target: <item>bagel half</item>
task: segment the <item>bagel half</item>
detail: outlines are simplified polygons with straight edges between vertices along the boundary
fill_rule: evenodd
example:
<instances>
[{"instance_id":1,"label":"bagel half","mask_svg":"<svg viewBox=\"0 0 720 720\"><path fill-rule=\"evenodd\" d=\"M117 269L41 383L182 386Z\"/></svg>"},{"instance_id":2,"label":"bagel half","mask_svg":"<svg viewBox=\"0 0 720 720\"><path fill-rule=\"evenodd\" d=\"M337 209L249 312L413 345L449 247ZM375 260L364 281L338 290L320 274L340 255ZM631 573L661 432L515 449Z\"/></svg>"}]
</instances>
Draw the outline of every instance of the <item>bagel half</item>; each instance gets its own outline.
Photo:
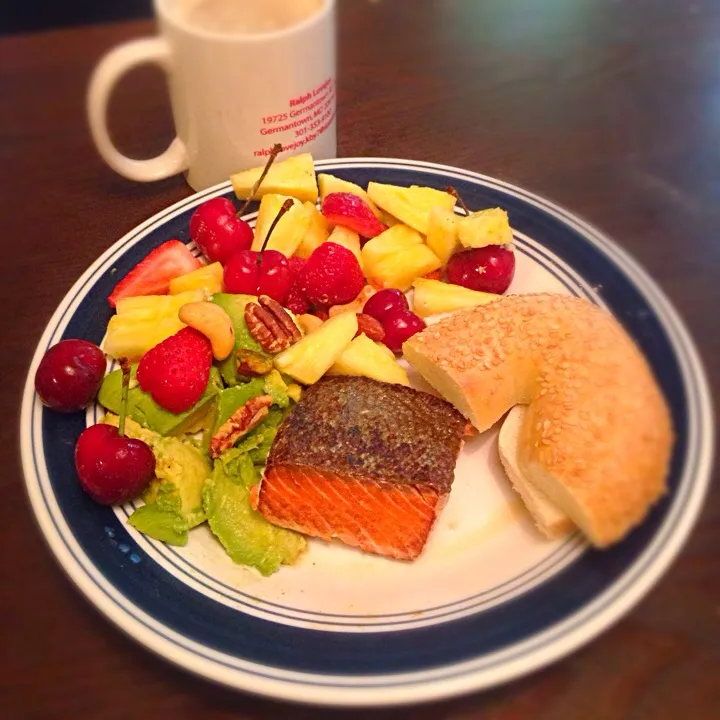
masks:
<instances>
[{"instance_id":1,"label":"bagel half","mask_svg":"<svg viewBox=\"0 0 720 720\"><path fill-rule=\"evenodd\" d=\"M514 405L528 405L519 435L517 463L524 479L542 492L583 531L596 547L606 547L620 540L645 517L650 506L665 492L668 467L673 443L673 431L668 407L645 359L621 325L608 313L581 298L550 294L501 297L489 304L458 312L418 333L403 345L404 355L422 376L482 432L494 424Z\"/></svg>"},{"instance_id":2,"label":"bagel half","mask_svg":"<svg viewBox=\"0 0 720 720\"><path fill-rule=\"evenodd\" d=\"M525 406L518 405L511 410L503 421L498 438L498 446L499 456L504 469L514 489L520 496L531 515L538 529L545 537L552 539L563 536L575 529L575 525L569 517L552 502L544 492L527 479L519 465L518 454L521 433L527 410Z\"/></svg>"}]
</instances>

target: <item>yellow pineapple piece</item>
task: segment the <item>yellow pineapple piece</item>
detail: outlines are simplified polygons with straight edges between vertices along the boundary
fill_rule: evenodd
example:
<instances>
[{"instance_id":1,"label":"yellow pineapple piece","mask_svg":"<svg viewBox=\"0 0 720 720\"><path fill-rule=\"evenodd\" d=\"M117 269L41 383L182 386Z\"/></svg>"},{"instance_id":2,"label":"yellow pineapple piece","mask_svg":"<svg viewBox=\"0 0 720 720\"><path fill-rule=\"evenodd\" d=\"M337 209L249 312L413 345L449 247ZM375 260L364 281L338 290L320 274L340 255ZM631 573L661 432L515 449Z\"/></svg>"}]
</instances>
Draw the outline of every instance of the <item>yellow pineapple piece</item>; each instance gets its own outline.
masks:
<instances>
[{"instance_id":1,"label":"yellow pineapple piece","mask_svg":"<svg viewBox=\"0 0 720 720\"><path fill-rule=\"evenodd\" d=\"M442 264L440 260L426 244L418 244L399 252L386 256L373 265L367 273L370 282L381 288L396 288L404 292L409 288L415 279L441 268Z\"/></svg>"},{"instance_id":2,"label":"yellow pineapple piece","mask_svg":"<svg viewBox=\"0 0 720 720\"><path fill-rule=\"evenodd\" d=\"M317 176L320 198L322 200L329 194L337 192L341 192L355 194L365 201L376 216L380 219L381 213L365 191L360 186L332 175L322 173Z\"/></svg>"},{"instance_id":3,"label":"yellow pineapple piece","mask_svg":"<svg viewBox=\"0 0 720 720\"><path fill-rule=\"evenodd\" d=\"M273 163L256 194L254 198L260 198L270 194L282 194L291 196L301 201L310 201L314 203L318 197L318 188L315 173L313 159L311 153L302 153ZM237 197L241 199L247 199L254 185L262 173L264 165L230 175L230 179Z\"/></svg>"},{"instance_id":4,"label":"yellow pineapple piece","mask_svg":"<svg viewBox=\"0 0 720 720\"><path fill-rule=\"evenodd\" d=\"M303 237L295 252L298 257L307 259L318 246L328 239L330 232L329 225L326 219L313 203L306 201L304 206L310 218L308 228Z\"/></svg>"},{"instance_id":5,"label":"yellow pineapple piece","mask_svg":"<svg viewBox=\"0 0 720 720\"><path fill-rule=\"evenodd\" d=\"M362 334L352 340L329 370L327 374L362 376L383 382L399 384L410 386L406 371L399 365L391 351L385 346L370 340L366 335Z\"/></svg>"},{"instance_id":6,"label":"yellow pineapple piece","mask_svg":"<svg viewBox=\"0 0 720 720\"><path fill-rule=\"evenodd\" d=\"M489 303L501 297L495 294L476 291L461 286L424 278L418 278L412 284L414 288L413 301L413 311L422 318L442 313L454 312L461 309Z\"/></svg>"},{"instance_id":7,"label":"yellow pineapple piece","mask_svg":"<svg viewBox=\"0 0 720 720\"><path fill-rule=\"evenodd\" d=\"M360 237L359 234L345 227L340 226L336 226L328 237L328 241L336 243L348 249L355 255L359 263L363 268L363 261L361 253Z\"/></svg>"},{"instance_id":8,"label":"yellow pineapple piece","mask_svg":"<svg viewBox=\"0 0 720 720\"><path fill-rule=\"evenodd\" d=\"M310 211L300 202L294 201L293 207L279 219L266 248L280 251L287 257L291 257L296 251L308 229L311 221ZM258 216L251 250L260 251L265 239L274 220L283 204L289 198L281 195L267 195L262 199Z\"/></svg>"},{"instance_id":9,"label":"yellow pineapple piece","mask_svg":"<svg viewBox=\"0 0 720 720\"><path fill-rule=\"evenodd\" d=\"M191 272L170 281L169 289L170 295L176 295L183 292L195 290L202 290L206 296L209 296L223 291L223 267L220 262L215 262L197 269Z\"/></svg>"},{"instance_id":10,"label":"yellow pineapple piece","mask_svg":"<svg viewBox=\"0 0 720 720\"><path fill-rule=\"evenodd\" d=\"M301 383L309 385L318 381L335 362L356 334L358 327L357 316L352 313L343 313L327 320L317 329L304 336L301 340L275 357L274 362L277 369Z\"/></svg>"},{"instance_id":11,"label":"yellow pineapple piece","mask_svg":"<svg viewBox=\"0 0 720 720\"><path fill-rule=\"evenodd\" d=\"M272 223L286 200L292 199L294 204L298 204L298 201L285 195L277 194L270 194L263 197L260 204L254 230L253 250L257 244L261 245Z\"/></svg>"},{"instance_id":12,"label":"yellow pineapple piece","mask_svg":"<svg viewBox=\"0 0 720 720\"><path fill-rule=\"evenodd\" d=\"M400 223L400 220L391 215L383 210L379 210L378 219L390 228Z\"/></svg>"},{"instance_id":13,"label":"yellow pineapple piece","mask_svg":"<svg viewBox=\"0 0 720 720\"><path fill-rule=\"evenodd\" d=\"M428 247L437 255L444 266L458 247L457 227L459 218L453 211L440 207L433 207L430 212L428 220L428 230L426 240Z\"/></svg>"},{"instance_id":14,"label":"yellow pineapple piece","mask_svg":"<svg viewBox=\"0 0 720 720\"><path fill-rule=\"evenodd\" d=\"M116 307L117 314L111 317L103 344L104 351L115 358L126 357L132 361L137 360L151 348L186 326L178 319L178 310L186 303L203 301L205 297L204 290L191 290L174 295L160 296L142 296L130 297L119 300Z\"/></svg>"},{"instance_id":15,"label":"yellow pineapple piece","mask_svg":"<svg viewBox=\"0 0 720 720\"><path fill-rule=\"evenodd\" d=\"M122 316L124 320L130 321L151 320L158 320L165 316L175 317L182 305L191 302L204 300L204 292L200 289L185 291L175 295L154 295L127 297L117 301L116 310L116 316Z\"/></svg>"},{"instance_id":16,"label":"yellow pineapple piece","mask_svg":"<svg viewBox=\"0 0 720 720\"><path fill-rule=\"evenodd\" d=\"M422 244L422 236L415 230L403 224L397 224L368 241L361 250L362 264L366 274L371 272L374 265L385 257L401 252L416 245Z\"/></svg>"},{"instance_id":17,"label":"yellow pineapple piece","mask_svg":"<svg viewBox=\"0 0 720 720\"><path fill-rule=\"evenodd\" d=\"M472 213L468 216L459 218L458 227L458 236L462 245L466 247L481 247L489 245L500 245L507 244L513 241L513 236L507 212L500 208L492 208Z\"/></svg>"},{"instance_id":18,"label":"yellow pineapple piece","mask_svg":"<svg viewBox=\"0 0 720 720\"><path fill-rule=\"evenodd\" d=\"M404 187L370 182L368 186L368 195L379 208L425 235L428 231L429 213L433 207L442 207L451 211L455 205L455 198L446 192L427 187L416 186Z\"/></svg>"}]
</instances>

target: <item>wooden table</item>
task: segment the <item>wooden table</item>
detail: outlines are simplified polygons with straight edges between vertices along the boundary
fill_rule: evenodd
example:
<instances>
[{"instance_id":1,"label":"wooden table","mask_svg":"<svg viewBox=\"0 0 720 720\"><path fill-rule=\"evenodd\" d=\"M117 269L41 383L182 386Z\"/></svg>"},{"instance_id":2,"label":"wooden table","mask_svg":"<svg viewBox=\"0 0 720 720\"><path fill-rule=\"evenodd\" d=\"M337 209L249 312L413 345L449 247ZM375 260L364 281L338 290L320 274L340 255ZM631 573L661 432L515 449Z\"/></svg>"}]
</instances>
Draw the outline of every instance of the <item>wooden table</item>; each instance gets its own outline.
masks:
<instances>
[{"instance_id":1,"label":"wooden table","mask_svg":"<svg viewBox=\"0 0 720 720\"><path fill-rule=\"evenodd\" d=\"M709 0L584 0L380 0L343 0L340 13L339 154L408 157L451 164L493 175L550 197L602 226L650 270L687 320L711 372L716 400L720 384L720 338L717 303L720 298L720 5ZM0 715L9 718L333 718L336 713L276 704L215 687L175 669L137 646L92 610L58 568L34 524L25 495L17 451L18 406L27 366L45 323L72 283L99 253L136 224L191 192L180 177L147 186L126 181L107 168L92 149L84 117L84 95L89 73L102 52L121 41L152 32L150 23L138 22L0 39L0 240L3 249L0 377L2 381L1 468ZM417 709L380 712L379 717L514 719L581 718L685 719L718 718L720 711L720 488L715 483L691 540L665 577L634 611L593 643L551 668L493 691ZM110 109L120 147L135 156L149 156L164 148L172 134L163 78L149 70L136 72L121 86Z\"/></svg>"}]
</instances>

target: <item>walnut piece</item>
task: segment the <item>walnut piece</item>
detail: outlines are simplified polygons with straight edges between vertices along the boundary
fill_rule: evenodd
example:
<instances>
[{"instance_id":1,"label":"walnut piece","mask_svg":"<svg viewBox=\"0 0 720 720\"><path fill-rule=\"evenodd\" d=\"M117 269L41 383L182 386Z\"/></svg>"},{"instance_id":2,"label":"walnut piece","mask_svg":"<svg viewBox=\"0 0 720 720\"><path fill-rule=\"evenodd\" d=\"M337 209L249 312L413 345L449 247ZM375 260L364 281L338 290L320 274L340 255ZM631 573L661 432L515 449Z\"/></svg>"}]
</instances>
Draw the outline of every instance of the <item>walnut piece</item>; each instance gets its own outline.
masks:
<instances>
[{"instance_id":1,"label":"walnut piece","mask_svg":"<svg viewBox=\"0 0 720 720\"><path fill-rule=\"evenodd\" d=\"M302 336L292 317L278 302L266 295L260 295L257 303L251 302L246 305L244 316L248 330L251 335L266 352L273 353L281 352L300 340Z\"/></svg>"},{"instance_id":2,"label":"walnut piece","mask_svg":"<svg viewBox=\"0 0 720 720\"><path fill-rule=\"evenodd\" d=\"M232 414L228 420L220 426L211 439L209 448L211 457L216 458L224 452L230 449L237 441L241 437L258 425L268 414L272 401L272 397L268 395L260 395L250 400Z\"/></svg>"}]
</instances>

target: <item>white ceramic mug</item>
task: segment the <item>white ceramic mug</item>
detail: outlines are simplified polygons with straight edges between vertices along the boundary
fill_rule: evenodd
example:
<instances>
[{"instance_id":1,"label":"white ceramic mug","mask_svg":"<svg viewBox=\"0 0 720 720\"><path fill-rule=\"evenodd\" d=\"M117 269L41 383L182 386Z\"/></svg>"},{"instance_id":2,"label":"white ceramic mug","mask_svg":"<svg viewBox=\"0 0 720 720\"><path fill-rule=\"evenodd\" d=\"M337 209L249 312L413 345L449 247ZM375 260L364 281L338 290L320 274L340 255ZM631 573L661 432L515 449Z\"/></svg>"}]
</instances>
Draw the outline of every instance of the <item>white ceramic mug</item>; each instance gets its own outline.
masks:
<instances>
[{"instance_id":1,"label":"white ceramic mug","mask_svg":"<svg viewBox=\"0 0 720 720\"><path fill-rule=\"evenodd\" d=\"M190 25L178 10L178 0L154 0L160 36L140 39L118 46L103 57L93 73L86 100L91 133L100 155L117 173L136 181L156 181L184 171L190 187L199 190L227 179L231 173L263 164L274 143L283 144L283 156L311 151L316 159L336 157L335 28L335 0L323 0L321 9L298 24L273 32L238 34L217 33ZM177 136L163 154L148 160L135 160L122 155L112 143L107 126L107 105L114 86L127 71L143 63L155 63L167 72L173 113Z\"/></svg>"}]
</instances>

